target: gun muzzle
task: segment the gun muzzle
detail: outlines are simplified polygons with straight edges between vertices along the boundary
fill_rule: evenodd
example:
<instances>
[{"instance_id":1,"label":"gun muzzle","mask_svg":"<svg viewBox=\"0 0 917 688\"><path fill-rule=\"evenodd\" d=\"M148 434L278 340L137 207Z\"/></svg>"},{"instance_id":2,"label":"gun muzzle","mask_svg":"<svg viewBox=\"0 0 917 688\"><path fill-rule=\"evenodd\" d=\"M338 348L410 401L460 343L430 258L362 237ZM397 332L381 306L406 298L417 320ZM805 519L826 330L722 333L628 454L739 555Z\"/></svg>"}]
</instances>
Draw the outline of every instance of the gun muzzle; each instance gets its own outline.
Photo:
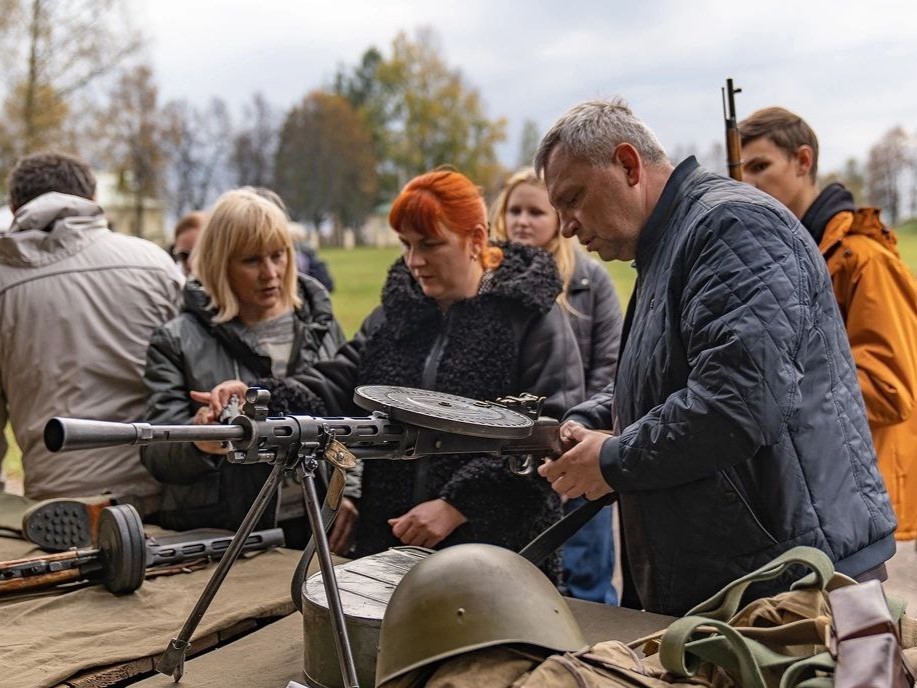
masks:
<instances>
[{"instance_id":1,"label":"gun muzzle","mask_svg":"<svg viewBox=\"0 0 917 688\"><path fill-rule=\"evenodd\" d=\"M237 425L153 425L146 423L125 423L55 417L48 421L44 430L44 442L49 451L55 452L126 445L143 445L155 442L212 441L241 440L246 438L247 432L245 428Z\"/></svg>"}]
</instances>

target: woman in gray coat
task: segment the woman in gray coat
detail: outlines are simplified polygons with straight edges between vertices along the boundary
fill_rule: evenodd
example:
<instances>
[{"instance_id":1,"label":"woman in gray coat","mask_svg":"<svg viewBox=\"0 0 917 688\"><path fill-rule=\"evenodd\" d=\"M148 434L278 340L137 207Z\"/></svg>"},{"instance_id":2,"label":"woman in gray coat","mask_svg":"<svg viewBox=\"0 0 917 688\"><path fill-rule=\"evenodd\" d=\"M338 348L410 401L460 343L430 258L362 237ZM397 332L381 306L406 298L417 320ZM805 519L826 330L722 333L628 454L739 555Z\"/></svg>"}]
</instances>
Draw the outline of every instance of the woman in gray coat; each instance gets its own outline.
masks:
<instances>
[{"instance_id":1,"label":"woman in gray coat","mask_svg":"<svg viewBox=\"0 0 917 688\"><path fill-rule=\"evenodd\" d=\"M316 280L297 274L294 249L283 206L251 189L238 189L222 195L215 205L192 254L193 278L185 285L183 313L154 332L148 352L144 381L148 390L147 421L160 424L205 424L218 422L201 392L235 383L285 389L284 379L306 372L317 362L332 357L345 341L342 330L334 318L328 294ZM144 446L140 457L151 474L165 485L160 524L178 530L201 527L237 528L270 470L267 465L229 465L224 459L229 443L196 442ZM279 508L267 510L258 527L284 526L290 546L303 545L307 535L301 491L281 489ZM281 413L300 402L275 393L272 412Z\"/></svg>"},{"instance_id":2,"label":"woman in gray coat","mask_svg":"<svg viewBox=\"0 0 917 688\"><path fill-rule=\"evenodd\" d=\"M557 300L571 325L580 350L587 398L605 388L614 379L623 320L618 295L604 267L586 255L574 239L561 236L558 215L550 204L544 183L531 168L523 168L507 180L493 209L491 224L495 240L507 240L542 248L553 255L563 283L563 289ZM565 543L563 555L564 579L568 594L581 599L616 604L617 596L611 582L614 565L614 548L611 524L611 510L608 506ZM564 504L568 512L584 502L582 498Z\"/></svg>"}]
</instances>

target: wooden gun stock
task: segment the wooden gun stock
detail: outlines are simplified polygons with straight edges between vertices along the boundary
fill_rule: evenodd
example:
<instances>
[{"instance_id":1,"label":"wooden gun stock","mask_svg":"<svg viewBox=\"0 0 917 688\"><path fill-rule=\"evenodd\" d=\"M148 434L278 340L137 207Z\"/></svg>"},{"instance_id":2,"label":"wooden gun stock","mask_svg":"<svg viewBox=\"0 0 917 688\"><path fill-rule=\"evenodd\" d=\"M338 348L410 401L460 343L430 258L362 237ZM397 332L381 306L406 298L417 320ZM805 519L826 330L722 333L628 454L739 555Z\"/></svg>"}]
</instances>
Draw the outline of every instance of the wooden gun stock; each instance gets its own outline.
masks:
<instances>
[{"instance_id":1,"label":"wooden gun stock","mask_svg":"<svg viewBox=\"0 0 917 688\"><path fill-rule=\"evenodd\" d=\"M741 92L741 88L734 88L733 79L729 78L726 81L726 86L722 89L723 107L725 123L727 162L727 168L729 176L736 181L742 181L741 141L738 128L735 104L735 94Z\"/></svg>"},{"instance_id":2,"label":"wooden gun stock","mask_svg":"<svg viewBox=\"0 0 917 688\"><path fill-rule=\"evenodd\" d=\"M55 554L18 559L0 563L0 594L11 593L43 588L84 579L90 573L86 569L93 568L93 562L98 560L98 550L89 549L87 550L76 550Z\"/></svg>"}]
</instances>

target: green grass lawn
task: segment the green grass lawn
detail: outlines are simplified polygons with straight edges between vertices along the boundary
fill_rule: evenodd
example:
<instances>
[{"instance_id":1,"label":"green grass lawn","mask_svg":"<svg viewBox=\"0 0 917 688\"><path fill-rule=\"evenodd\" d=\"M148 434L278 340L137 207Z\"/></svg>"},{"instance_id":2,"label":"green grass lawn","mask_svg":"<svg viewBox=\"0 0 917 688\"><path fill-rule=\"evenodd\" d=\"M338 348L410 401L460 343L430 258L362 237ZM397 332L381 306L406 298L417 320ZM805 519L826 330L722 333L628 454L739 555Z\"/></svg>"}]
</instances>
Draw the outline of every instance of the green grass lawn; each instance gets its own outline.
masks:
<instances>
[{"instance_id":1,"label":"green grass lawn","mask_svg":"<svg viewBox=\"0 0 917 688\"><path fill-rule=\"evenodd\" d=\"M371 248L360 248L353 250L327 248L321 250L319 254L328 264L335 283L335 290L332 296L334 311L348 336L354 335L362 321L379 302L380 293L388 268L400 255L400 248L375 249ZM635 272L629 263L616 261L604 264L616 286L623 308L631 293L635 279ZM902 228L899 234L899 250L906 263L917 273L917 221ZM21 476L21 465L19 451L14 441L9 426L5 430L10 441L10 453L3 462L6 473L12 476Z\"/></svg>"}]
</instances>

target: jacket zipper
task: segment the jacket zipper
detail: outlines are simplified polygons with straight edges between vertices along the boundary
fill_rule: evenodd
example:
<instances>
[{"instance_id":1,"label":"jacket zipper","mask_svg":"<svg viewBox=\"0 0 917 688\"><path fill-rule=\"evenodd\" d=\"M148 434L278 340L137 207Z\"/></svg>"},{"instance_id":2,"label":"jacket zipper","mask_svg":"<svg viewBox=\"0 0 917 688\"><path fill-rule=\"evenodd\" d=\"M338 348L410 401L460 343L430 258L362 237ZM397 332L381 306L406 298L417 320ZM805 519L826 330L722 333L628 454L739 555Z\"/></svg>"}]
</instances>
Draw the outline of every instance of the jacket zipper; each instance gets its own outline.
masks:
<instances>
[{"instance_id":1,"label":"jacket zipper","mask_svg":"<svg viewBox=\"0 0 917 688\"><path fill-rule=\"evenodd\" d=\"M754 510L746 499L742 492L739 490L734 482L725 470L722 470L721 473L732 488L735 493L742 502L756 524L759 528L774 544L779 545L779 541L773 536L760 520Z\"/></svg>"},{"instance_id":2,"label":"jacket zipper","mask_svg":"<svg viewBox=\"0 0 917 688\"><path fill-rule=\"evenodd\" d=\"M444 349L448 339L448 331L449 315L448 310L441 320L441 329L430 350L425 361L421 381L421 388L430 390L434 389L436 377ZM415 466L412 500L414 505L421 503L425 498L429 474L430 461L426 460L417 460Z\"/></svg>"}]
</instances>

